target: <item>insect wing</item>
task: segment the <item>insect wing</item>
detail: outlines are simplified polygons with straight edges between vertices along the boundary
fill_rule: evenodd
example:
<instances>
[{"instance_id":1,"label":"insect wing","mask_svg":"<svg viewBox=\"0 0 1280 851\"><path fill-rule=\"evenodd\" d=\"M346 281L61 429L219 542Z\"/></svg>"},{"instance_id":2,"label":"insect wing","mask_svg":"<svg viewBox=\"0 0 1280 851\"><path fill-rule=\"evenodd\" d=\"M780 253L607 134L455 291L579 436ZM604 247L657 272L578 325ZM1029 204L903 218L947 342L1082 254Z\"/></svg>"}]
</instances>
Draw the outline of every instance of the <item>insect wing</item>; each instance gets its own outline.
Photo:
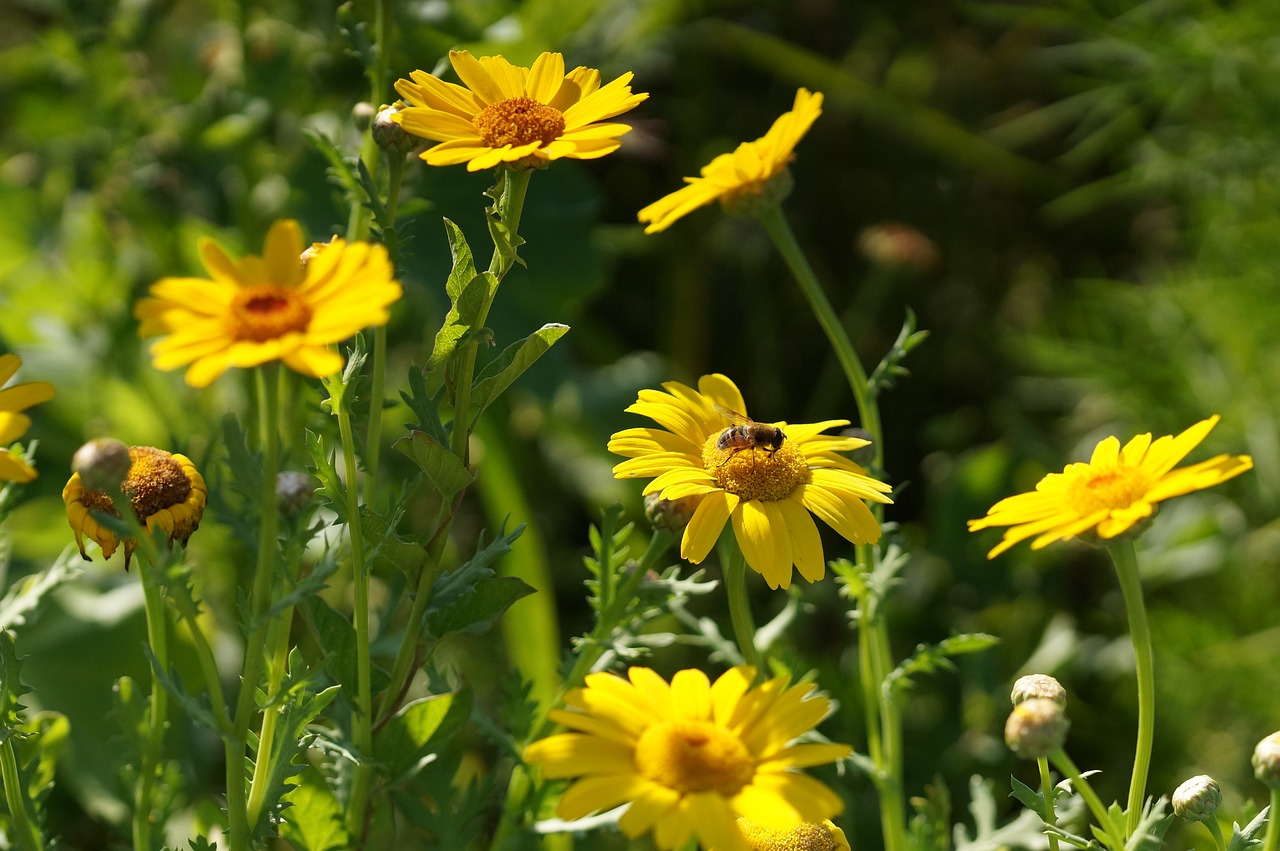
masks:
<instances>
[{"instance_id":1,"label":"insect wing","mask_svg":"<svg viewBox=\"0 0 1280 851\"><path fill-rule=\"evenodd\" d=\"M713 408L726 419L736 425L742 425L755 422L753 420L729 408L713 402Z\"/></svg>"}]
</instances>

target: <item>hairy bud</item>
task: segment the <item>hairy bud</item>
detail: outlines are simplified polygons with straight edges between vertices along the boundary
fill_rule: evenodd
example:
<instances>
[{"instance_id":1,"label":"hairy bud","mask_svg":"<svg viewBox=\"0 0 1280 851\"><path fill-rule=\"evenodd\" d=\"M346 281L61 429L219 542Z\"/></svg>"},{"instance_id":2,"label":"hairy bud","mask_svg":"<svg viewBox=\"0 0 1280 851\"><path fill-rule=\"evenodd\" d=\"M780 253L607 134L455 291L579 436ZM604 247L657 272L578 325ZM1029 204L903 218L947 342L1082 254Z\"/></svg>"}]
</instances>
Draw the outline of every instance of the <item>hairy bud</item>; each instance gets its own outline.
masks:
<instances>
[{"instance_id":1,"label":"hairy bud","mask_svg":"<svg viewBox=\"0 0 1280 851\"><path fill-rule=\"evenodd\" d=\"M1039 697L1027 699L1016 705L1008 717L1005 727L1005 740L1010 749L1020 757L1031 759L1046 757L1061 748L1065 741L1069 727L1069 723L1062 706L1054 700Z\"/></svg>"}]
</instances>

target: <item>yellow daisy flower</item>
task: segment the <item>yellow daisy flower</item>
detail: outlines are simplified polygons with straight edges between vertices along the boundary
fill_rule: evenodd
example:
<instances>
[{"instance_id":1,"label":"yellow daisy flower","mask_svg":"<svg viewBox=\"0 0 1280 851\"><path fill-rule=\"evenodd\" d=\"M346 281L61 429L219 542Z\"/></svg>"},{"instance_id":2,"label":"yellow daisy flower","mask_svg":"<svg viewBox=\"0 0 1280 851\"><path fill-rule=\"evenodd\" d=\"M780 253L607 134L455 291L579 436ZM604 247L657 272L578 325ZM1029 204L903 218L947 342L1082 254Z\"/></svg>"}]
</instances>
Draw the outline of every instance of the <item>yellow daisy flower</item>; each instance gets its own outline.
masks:
<instances>
[{"instance_id":1,"label":"yellow daisy flower","mask_svg":"<svg viewBox=\"0 0 1280 851\"><path fill-rule=\"evenodd\" d=\"M501 56L475 58L466 50L453 50L448 56L464 87L448 83L420 70L412 71L410 80L400 79L394 86L408 106L391 117L408 133L440 143L419 155L428 165L443 166L466 163L469 171L485 170L506 163L535 168L562 157L592 159L604 156L619 148L619 137L631 130L627 124L602 122L632 109L648 97L646 93L633 94L629 84L633 75L629 71L602 88L599 71L581 66L566 74L563 57L560 53L542 53L529 69L514 65Z\"/></svg>"},{"instance_id":2,"label":"yellow daisy flower","mask_svg":"<svg viewBox=\"0 0 1280 851\"><path fill-rule=\"evenodd\" d=\"M345 361L331 346L366 328L385 324L389 318L388 308L402 293L384 246L338 239L311 247L305 257L300 227L294 220L280 220L267 233L263 256L248 256L235 261L210 240L202 240L199 250L210 278L168 277L152 285L151 294L135 307L142 337L161 336L151 347L154 367L166 371L189 364L184 380L193 387L205 387L232 367L251 367L278 360L295 371L311 377L325 377L341 370Z\"/></svg>"},{"instance_id":3,"label":"yellow daisy flower","mask_svg":"<svg viewBox=\"0 0 1280 851\"><path fill-rule=\"evenodd\" d=\"M807 822L791 828L772 828L758 825L744 818L738 818L737 825L745 838L749 851L851 851L847 838L841 829L828 819L821 822Z\"/></svg>"},{"instance_id":4,"label":"yellow daisy flower","mask_svg":"<svg viewBox=\"0 0 1280 851\"><path fill-rule=\"evenodd\" d=\"M734 152L720 155L701 169L700 177L684 177L686 186L662 198L638 212L639 222L647 223L646 234L664 230L679 218L715 200L730 211L753 210L759 205L775 204L790 191L790 185L786 170L794 155L794 149L821 113L823 95L801 88L797 92L792 110L779 117L763 138L740 144Z\"/></svg>"},{"instance_id":5,"label":"yellow daisy flower","mask_svg":"<svg viewBox=\"0 0 1280 851\"><path fill-rule=\"evenodd\" d=\"M120 488L129 499L138 520L151 533L158 527L165 531L170 542L177 541L184 546L199 524L207 501L207 490L204 480L188 457L149 447L129 447L131 465ZM68 481L62 493L69 523L74 532L81 555L86 560L90 560L85 551L85 536L99 543L105 558L110 558L120 544L115 534L94 519L92 511L118 516L108 494L84 486L78 471ZM125 539L125 569L138 542Z\"/></svg>"},{"instance_id":6,"label":"yellow daisy flower","mask_svg":"<svg viewBox=\"0 0 1280 851\"><path fill-rule=\"evenodd\" d=\"M627 680L610 672L587 675L585 687L568 692L565 709L552 711L551 719L573 731L552 736L530 744L523 755L526 762L540 765L547 779L577 778L560 800L557 811L562 818L573 820L629 802L618 824L623 833L634 838L651 831L659 849L683 848L693 838L720 851L747 851L748 847L734 820L747 813L756 824L787 828L836 815L842 808L842 800L825 785L793 769L833 762L851 754L849 745L832 743L792 743L826 716L830 706L826 697L811 696L812 683L789 688L786 677L777 677L753 689L754 669L743 666L729 670L712 684L700 670L680 670L669 684L649 668L630 667Z\"/></svg>"},{"instance_id":7,"label":"yellow daisy flower","mask_svg":"<svg viewBox=\"0 0 1280 851\"><path fill-rule=\"evenodd\" d=\"M889 486L867 475L864 469L838 453L868 445L863 439L820 434L827 429L850 424L844 419L809 424L735 424L730 412L745 420L745 405L739 389L726 376L715 374L701 377L696 391L676 381L663 384L666 391L643 390L627 411L650 417L664 428L631 428L611 436L609 451L628 458L612 470L617 478L655 476L644 490L671 501L692 495L702 498L683 532L681 557L696 565L709 554L726 522L732 520L733 531L749 566L764 577L770 588L789 588L793 564L807 581L819 581L826 572L819 530L808 512L812 512L852 543L877 542L882 531L863 499L888 504ZM764 425L773 442L744 446L758 425Z\"/></svg>"},{"instance_id":8,"label":"yellow daisy flower","mask_svg":"<svg viewBox=\"0 0 1280 851\"><path fill-rule=\"evenodd\" d=\"M1001 542L987 556L992 559L1021 541L1034 537L1033 550L1091 531L1103 539L1113 539L1155 513L1157 502L1217 485L1252 468L1253 460L1247 455L1221 455L1187 467L1173 468L1204 440L1220 419L1217 414L1196 424L1176 436L1163 436L1153 441L1150 433L1136 436L1121 448L1118 438L1111 435L1097 445L1089 462L1069 464L1062 473L1047 474L1032 492L1008 497L995 504L985 517L968 522L970 532L997 526L1009 526Z\"/></svg>"},{"instance_id":9,"label":"yellow daisy flower","mask_svg":"<svg viewBox=\"0 0 1280 851\"><path fill-rule=\"evenodd\" d=\"M0 356L0 388L0 421L0 447L7 447L21 437L31 425L31 419L20 412L36 404L47 401L55 395L54 387L47 382L27 382L4 387L21 366L21 360L11 352ZM33 480L37 474L22 456L5 448L0 448L0 481L10 481L24 483Z\"/></svg>"}]
</instances>

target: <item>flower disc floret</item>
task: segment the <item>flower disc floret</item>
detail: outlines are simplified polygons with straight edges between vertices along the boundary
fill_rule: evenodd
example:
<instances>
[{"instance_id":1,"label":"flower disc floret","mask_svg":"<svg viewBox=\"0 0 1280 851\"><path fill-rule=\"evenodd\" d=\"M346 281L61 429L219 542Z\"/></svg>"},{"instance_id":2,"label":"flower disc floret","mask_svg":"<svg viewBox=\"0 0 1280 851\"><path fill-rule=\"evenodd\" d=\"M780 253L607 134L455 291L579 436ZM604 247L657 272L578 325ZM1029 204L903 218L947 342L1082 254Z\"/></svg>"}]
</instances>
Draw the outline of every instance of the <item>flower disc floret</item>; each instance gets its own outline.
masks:
<instances>
[{"instance_id":1,"label":"flower disc floret","mask_svg":"<svg viewBox=\"0 0 1280 851\"><path fill-rule=\"evenodd\" d=\"M649 96L631 92L629 72L602 86L599 70L579 67L567 73L561 53L542 53L529 68L514 65L502 56L474 58L468 51L450 51L449 59L463 86L446 82L417 69L395 86L407 106L391 116L408 134L440 142L419 156L433 167L466 163L469 172L505 165L516 168L540 167L560 158L592 159L607 155L620 146L620 137L631 129L628 125L606 121L635 107Z\"/></svg>"},{"instance_id":2,"label":"flower disc floret","mask_svg":"<svg viewBox=\"0 0 1280 851\"><path fill-rule=\"evenodd\" d=\"M1114 435L1098 443L1089 462L1069 464L1061 473L1049 474L1038 483L1034 492L1008 497L995 504L984 518L968 521L971 532L997 526L1008 526L1001 543L991 550L988 557L992 559L1017 543L1032 537L1032 550L1090 532L1103 539L1117 538L1153 516L1160 501L1217 485L1252 468L1253 460L1247 455L1220 455L1190 466L1174 469L1208 434L1220 419L1215 415L1196 424L1176 436L1163 436L1153 441L1151 433L1137 435L1122 447Z\"/></svg>"},{"instance_id":3,"label":"flower disc floret","mask_svg":"<svg viewBox=\"0 0 1280 851\"><path fill-rule=\"evenodd\" d=\"M827 787L796 770L845 758L851 750L844 744L796 742L829 713L829 700L812 694L812 684L791 687L786 678L776 678L753 688L754 668L732 668L712 683L700 670L682 670L668 683L649 668L631 667L625 679L609 672L587 675L584 686L565 695L566 709L552 710L551 719L570 730L532 743L524 752L525 761L540 767L545 778L574 780L556 806L560 817L573 820L629 802L617 825L630 838L651 832L658 849L683 849L693 840L718 851L750 851L735 819L749 815L753 823L783 829L828 818L842 810L842 800Z\"/></svg>"},{"instance_id":4,"label":"flower disc floret","mask_svg":"<svg viewBox=\"0 0 1280 851\"><path fill-rule=\"evenodd\" d=\"M120 487L129 502L137 521L149 532L162 528L170 544L175 541L184 545L198 527L206 504L207 490L204 480L188 457L151 447L129 447L131 465ZM75 534L77 545L83 558L89 560L85 547L85 537L97 542L106 558L110 558L119 546L116 534L93 518L94 511L119 517L112 499L106 492L85 487L79 473L75 473L64 488L63 495L69 523ZM125 540L125 563L127 567L138 542L130 538Z\"/></svg>"},{"instance_id":5,"label":"flower disc floret","mask_svg":"<svg viewBox=\"0 0 1280 851\"><path fill-rule=\"evenodd\" d=\"M697 390L675 381L663 384L663 391L644 390L627 410L653 419L661 428L630 428L612 435L608 450L628 459L613 467L617 478L653 477L643 491L671 501L695 496L700 500L682 535L681 557L694 564L704 561L728 522L749 566L763 576L770 588L789 587L794 567L808 581L817 581L826 574L823 548L814 515L854 544L878 541L881 527L865 502L889 503L889 486L871 477L844 454L869 444L865 439L821 433L831 428L849 425L846 419L807 424L775 424L785 435L777 450L760 445L718 448L719 437L731 426L723 410L746 417L744 398L730 379L718 373L701 377Z\"/></svg>"},{"instance_id":6,"label":"flower disc floret","mask_svg":"<svg viewBox=\"0 0 1280 851\"><path fill-rule=\"evenodd\" d=\"M772 828L756 824L744 818L738 818L737 824L751 851L850 851L850 846L842 830L830 821L804 823L792 828Z\"/></svg>"}]
</instances>

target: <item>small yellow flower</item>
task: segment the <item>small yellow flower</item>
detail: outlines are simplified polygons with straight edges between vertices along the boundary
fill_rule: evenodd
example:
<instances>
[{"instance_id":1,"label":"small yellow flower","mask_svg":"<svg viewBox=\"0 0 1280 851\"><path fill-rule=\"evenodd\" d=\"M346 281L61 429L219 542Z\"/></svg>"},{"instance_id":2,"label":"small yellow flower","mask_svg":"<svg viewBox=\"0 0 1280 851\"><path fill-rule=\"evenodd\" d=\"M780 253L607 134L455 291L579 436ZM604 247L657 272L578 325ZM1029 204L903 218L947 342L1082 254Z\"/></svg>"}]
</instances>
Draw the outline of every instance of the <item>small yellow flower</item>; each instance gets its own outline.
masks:
<instances>
[{"instance_id":1,"label":"small yellow flower","mask_svg":"<svg viewBox=\"0 0 1280 851\"><path fill-rule=\"evenodd\" d=\"M186 456L150 447L129 447L129 453L132 463L121 486L123 492L129 499L138 521L151 533L157 528L163 528L171 544L175 540L184 545L198 527L206 504L207 490L203 478ZM110 558L120 544L114 533L94 520L93 510L119 517L107 493L84 487L79 473L74 473L62 491L69 523L74 532L82 557L87 560L84 537L91 538L100 545L105 558ZM125 569L138 543L131 539L125 539Z\"/></svg>"},{"instance_id":2,"label":"small yellow flower","mask_svg":"<svg viewBox=\"0 0 1280 851\"><path fill-rule=\"evenodd\" d=\"M791 828L771 828L758 825L745 818L739 818L736 823L751 851L852 851L842 830L828 819L821 822L807 822Z\"/></svg>"},{"instance_id":3,"label":"small yellow flower","mask_svg":"<svg viewBox=\"0 0 1280 851\"><path fill-rule=\"evenodd\" d=\"M866 440L821 434L823 430L849 424L845 419L808 424L772 423L784 435L779 447L721 448L723 434L733 425L716 406L745 415L745 405L739 389L726 376L715 374L701 377L697 391L678 382L664 383L665 391L643 390L627 411L653 418L663 429L634 428L615 433L608 444L609 451L630 459L613 467L616 478L654 476L643 492L674 500L689 496L702 497L682 537L681 557L696 565L709 554L726 522L732 520L733 531L749 566L764 577L770 588L789 588L793 564L807 581L819 581L826 572L819 530L810 516L811 511L852 543L870 543L879 539L881 529L863 499L889 504L889 486L867 475L864 469L838 453L868 445Z\"/></svg>"},{"instance_id":4,"label":"small yellow flower","mask_svg":"<svg viewBox=\"0 0 1280 851\"><path fill-rule=\"evenodd\" d=\"M22 436L32 424L30 418L20 412L36 404L47 401L55 395L54 387L47 382L29 382L3 387L16 373L21 366L21 360L11 352L0 356L0 405L0 447L7 447ZM37 474L24 458L6 448L0 448L0 481L10 481L24 483L33 480Z\"/></svg>"},{"instance_id":5,"label":"small yellow flower","mask_svg":"<svg viewBox=\"0 0 1280 851\"><path fill-rule=\"evenodd\" d=\"M367 327L382 325L389 321L388 307L402 292L384 247L367 243L348 243L339 238L311 247L306 258L299 224L290 219L275 222L267 235L263 255L234 260L210 240L201 241L200 252L210 279L179 277L164 278L151 286L151 297L140 301L133 312L141 322L139 333L142 337L161 336L151 347L154 366L163 371L189 365L184 378L192 387L205 387L232 367L251 367L278 360L295 371L311 377L327 377L342 369L343 357L331 347Z\"/></svg>"},{"instance_id":6,"label":"small yellow flower","mask_svg":"<svg viewBox=\"0 0 1280 851\"><path fill-rule=\"evenodd\" d=\"M1208 434L1220 419L1215 415L1196 424L1176 436L1163 436L1153 441L1150 433L1136 436L1121 448L1118 438L1109 436L1097 445L1089 462L1070 463L1063 472L1046 475L1032 492L1005 498L992 507L985 517L968 522L970 532L997 526L1009 526L1001 543L991 550L988 557L992 559L1019 542L1033 537L1032 550L1091 531L1103 539L1113 539L1155 513L1158 502L1217 485L1252 468L1253 460L1247 455L1221 455L1187 467L1174 469Z\"/></svg>"},{"instance_id":7,"label":"small yellow flower","mask_svg":"<svg viewBox=\"0 0 1280 851\"><path fill-rule=\"evenodd\" d=\"M419 155L428 165L443 166L466 163L469 171L485 170L504 163L533 168L563 157L589 159L605 156L620 147L619 137L631 130L627 124L602 122L632 109L648 97L645 93L633 94L629 84L633 76L629 71L602 88L599 71L580 66L567 74L561 53L542 53L529 69L514 65L501 56L475 58L468 51L453 50L448 56L464 86L447 83L418 69L394 86L408 106L391 117L408 133L440 143Z\"/></svg>"},{"instance_id":8,"label":"small yellow flower","mask_svg":"<svg viewBox=\"0 0 1280 851\"><path fill-rule=\"evenodd\" d=\"M686 186L647 206L638 213L639 222L647 223L646 234L664 230L684 215L716 200L732 212L753 212L761 205L777 203L790 189L786 168L794 157L794 149L821 113L823 95L801 88L797 92L792 110L779 117L763 138L740 144L733 153L719 155L701 169L699 177L685 177Z\"/></svg>"},{"instance_id":9,"label":"small yellow flower","mask_svg":"<svg viewBox=\"0 0 1280 851\"><path fill-rule=\"evenodd\" d=\"M557 811L563 819L576 819L630 802L618 828L633 839L652 830L659 849L684 848L693 838L720 851L747 851L748 847L734 820L748 814L757 825L790 827L827 818L842 810L842 801L827 786L793 769L833 762L852 752L847 744L793 742L828 714L829 701L821 696L810 697L812 683L791 688L783 676L753 688L754 668L732 668L713 683L699 670L680 670L669 684L649 668L631 667L626 679L611 673L588 674L585 687L570 691L565 699L569 709L552 711L551 719L575 732L554 735L527 746L525 761L540 765L547 779L577 778L560 800Z\"/></svg>"}]
</instances>

